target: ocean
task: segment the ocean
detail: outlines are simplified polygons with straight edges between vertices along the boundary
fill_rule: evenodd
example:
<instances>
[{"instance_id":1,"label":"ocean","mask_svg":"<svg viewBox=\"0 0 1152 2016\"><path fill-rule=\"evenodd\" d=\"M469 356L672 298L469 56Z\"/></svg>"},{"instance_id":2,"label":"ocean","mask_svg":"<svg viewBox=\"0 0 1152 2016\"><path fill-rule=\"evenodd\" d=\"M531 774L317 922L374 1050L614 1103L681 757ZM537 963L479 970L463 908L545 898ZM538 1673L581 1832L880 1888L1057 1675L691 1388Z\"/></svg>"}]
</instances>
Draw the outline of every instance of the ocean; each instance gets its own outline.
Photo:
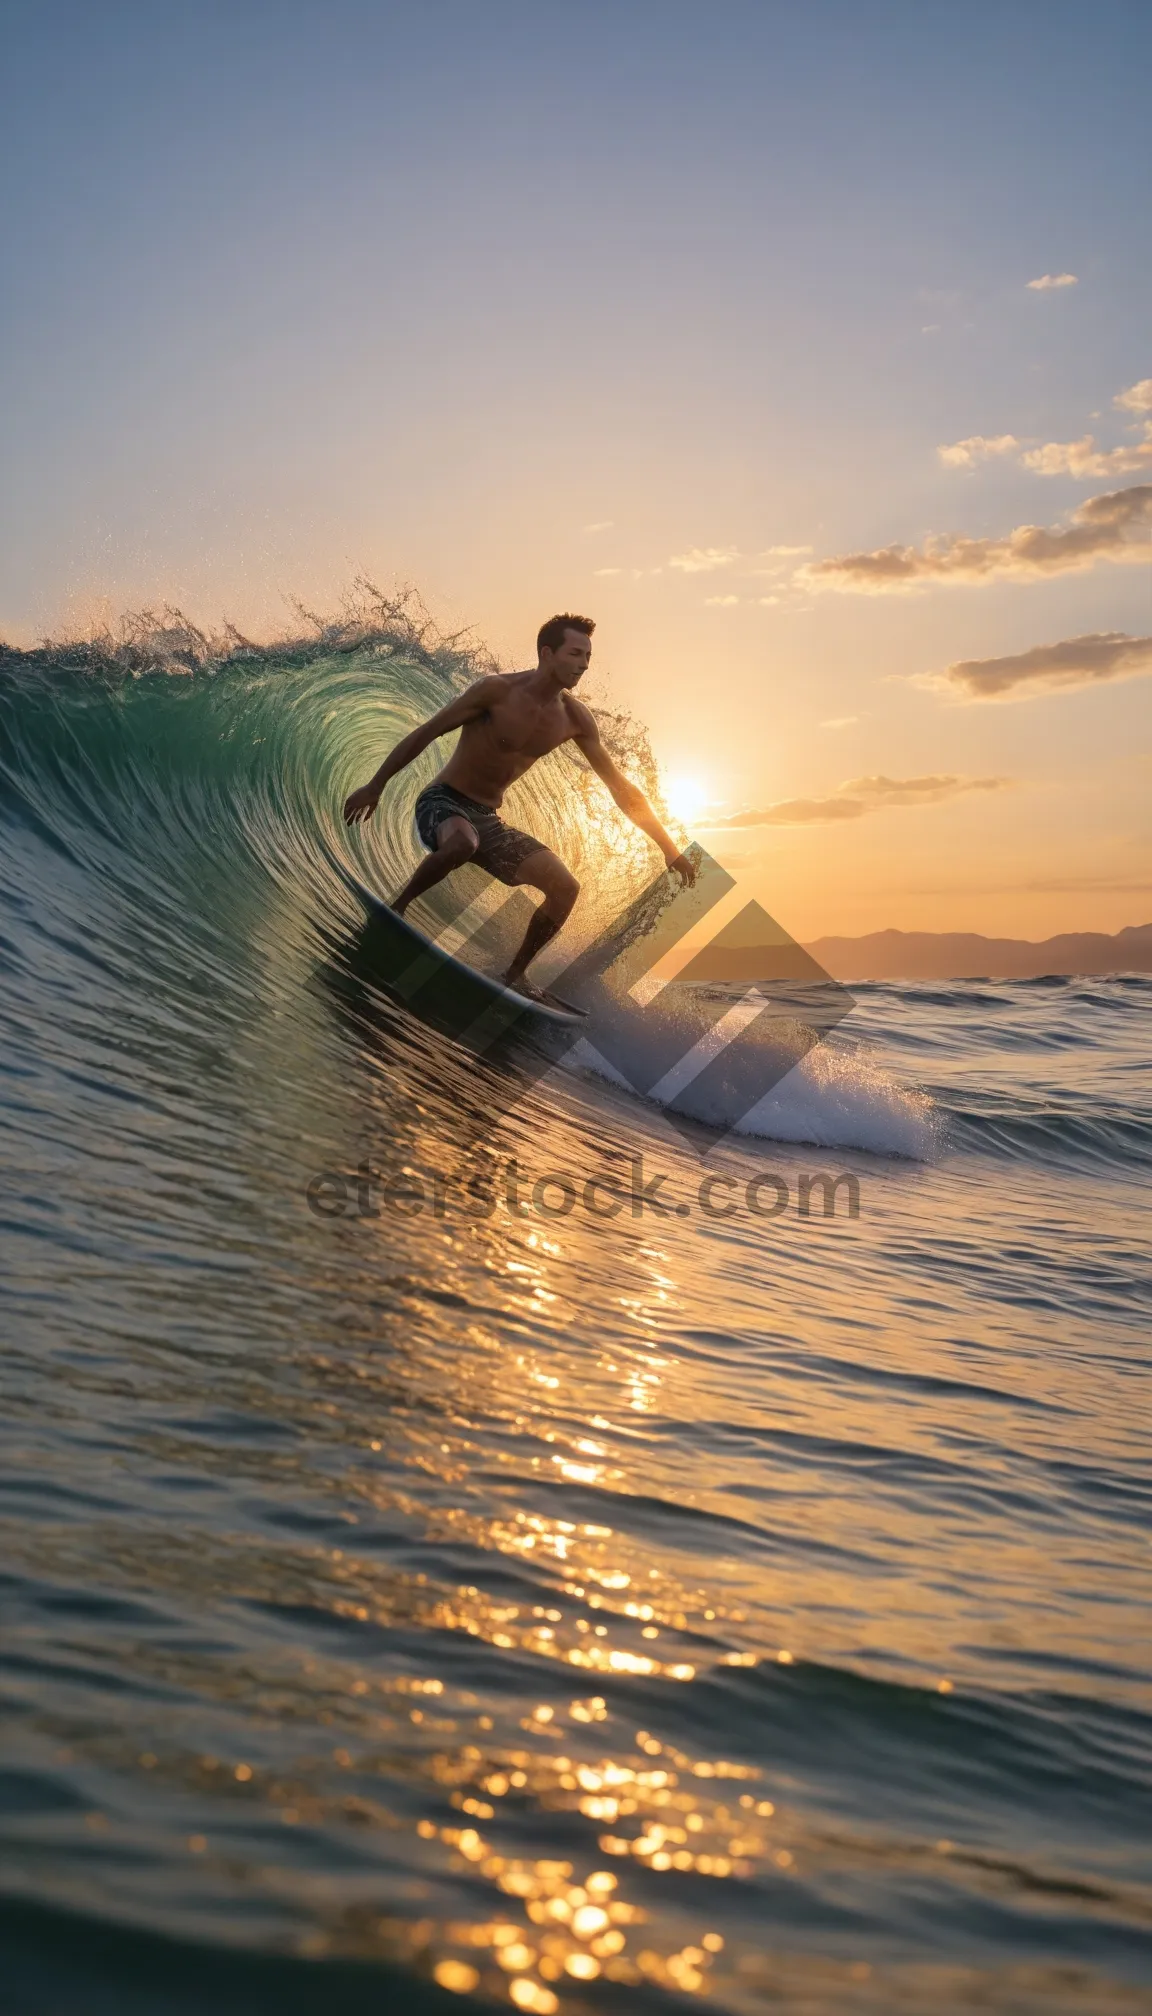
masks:
<instances>
[{"instance_id":1,"label":"ocean","mask_svg":"<svg viewBox=\"0 0 1152 2016\"><path fill-rule=\"evenodd\" d=\"M513 1048L479 1058L379 985L341 859L386 893L416 857L410 804L433 758L397 785L366 834L348 834L338 807L394 741L485 661L384 606L273 647L204 639L173 615L96 645L5 652L0 667L0 1118L4 1141L0 1511L0 2007L27 2016L464 2009L779 2012L1125 2012L1146 2009L1152 1979L1148 1191L1152 1146L1147 977L857 985L851 1012L758 1102L728 1082L682 1120L582 1046L527 1070ZM555 757L519 786L508 815L555 842L583 879L582 911L602 930L636 897L653 861L586 776ZM655 786L641 731L605 716L638 782Z\"/></svg>"}]
</instances>

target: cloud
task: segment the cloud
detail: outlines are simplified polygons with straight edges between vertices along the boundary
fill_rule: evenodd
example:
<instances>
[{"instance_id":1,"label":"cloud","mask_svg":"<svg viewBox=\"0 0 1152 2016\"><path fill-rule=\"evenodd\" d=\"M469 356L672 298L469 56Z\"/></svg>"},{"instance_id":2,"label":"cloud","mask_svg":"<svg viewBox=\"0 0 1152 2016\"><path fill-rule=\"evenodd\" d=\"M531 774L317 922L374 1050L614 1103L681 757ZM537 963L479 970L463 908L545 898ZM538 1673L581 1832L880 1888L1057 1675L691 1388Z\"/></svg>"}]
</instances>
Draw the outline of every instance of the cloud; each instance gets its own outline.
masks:
<instances>
[{"instance_id":1,"label":"cloud","mask_svg":"<svg viewBox=\"0 0 1152 2016\"><path fill-rule=\"evenodd\" d=\"M1034 880L1021 886L1029 893L1056 893L1145 894L1152 890L1152 881L1132 878L1125 879L1093 875L1067 875L1059 877ZM1003 893L1003 884L988 893Z\"/></svg>"},{"instance_id":2,"label":"cloud","mask_svg":"<svg viewBox=\"0 0 1152 2016\"><path fill-rule=\"evenodd\" d=\"M836 730L844 728L850 725L854 725L859 721L859 716L847 716L845 717L834 717L822 721L819 725L825 729Z\"/></svg>"},{"instance_id":3,"label":"cloud","mask_svg":"<svg viewBox=\"0 0 1152 2016\"><path fill-rule=\"evenodd\" d=\"M972 468L979 461L1007 454L1016 449L1020 444L1017 438L1009 433L996 437L971 436L952 444L939 446L937 453L944 466L960 468Z\"/></svg>"},{"instance_id":4,"label":"cloud","mask_svg":"<svg viewBox=\"0 0 1152 2016\"><path fill-rule=\"evenodd\" d=\"M685 553L670 558L667 564L673 568L686 573L708 572L731 566L739 557L738 549L710 547L706 549L694 548Z\"/></svg>"},{"instance_id":5,"label":"cloud","mask_svg":"<svg viewBox=\"0 0 1152 2016\"><path fill-rule=\"evenodd\" d=\"M904 894L922 896L1001 896L1019 893L1084 893L1130 895L1152 893L1152 880L1092 874L1068 874L1013 883L999 879L983 884L965 879L962 884L907 885Z\"/></svg>"},{"instance_id":6,"label":"cloud","mask_svg":"<svg viewBox=\"0 0 1152 2016\"><path fill-rule=\"evenodd\" d=\"M923 776L896 780L879 774L846 781L839 789L845 796L862 800L875 805L932 803L973 791L986 791L1004 789L1011 780L1001 776L970 777L947 774L931 774Z\"/></svg>"},{"instance_id":7,"label":"cloud","mask_svg":"<svg viewBox=\"0 0 1152 2016\"><path fill-rule=\"evenodd\" d=\"M936 803L968 792L996 790L1007 787L1011 780L1003 777L976 778L947 774L901 779L870 775L841 784L836 795L821 799L804 798L782 801L761 810L753 810L699 822L706 830L739 829L764 826L827 823L860 818L871 811L885 807Z\"/></svg>"},{"instance_id":8,"label":"cloud","mask_svg":"<svg viewBox=\"0 0 1152 2016\"><path fill-rule=\"evenodd\" d=\"M1110 450L1099 449L1092 434L1088 434L1073 442L1049 443L1023 453L1020 459L1023 467L1045 476L1062 475L1083 478L1101 478L1139 472L1152 466L1152 423L1147 423L1144 441Z\"/></svg>"},{"instance_id":9,"label":"cloud","mask_svg":"<svg viewBox=\"0 0 1152 2016\"><path fill-rule=\"evenodd\" d=\"M921 549L898 545L830 558L799 569L796 579L801 586L843 592L875 593L899 592L930 582L972 583L995 578L1038 579L1085 568L1099 561L1148 563L1152 558L1152 488L1152 484L1097 495L1076 508L1066 529L1021 525L1002 539L979 539L955 534L929 538Z\"/></svg>"},{"instance_id":10,"label":"cloud","mask_svg":"<svg viewBox=\"0 0 1152 2016\"><path fill-rule=\"evenodd\" d=\"M1152 673L1152 637L1135 637L1122 632L1094 633L1050 644L1035 646L1023 653L984 660L960 661L949 666L944 674L917 683L956 688L966 699L1026 698L1038 692L1079 687Z\"/></svg>"},{"instance_id":11,"label":"cloud","mask_svg":"<svg viewBox=\"0 0 1152 2016\"><path fill-rule=\"evenodd\" d=\"M734 594L725 594L706 597L705 602L706 606L718 606L729 607L737 605L741 598Z\"/></svg>"},{"instance_id":12,"label":"cloud","mask_svg":"<svg viewBox=\"0 0 1152 2016\"><path fill-rule=\"evenodd\" d=\"M790 572L791 563L811 554L814 549L809 545L797 545L789 546L777 545L765 549L754 557L755 564L749 564L740 570L750 578L763 578L774 580Z\"/></svg>"},{"instance_id":13,"label":"cloud","mask_svg":"<svg viewBox=\"0 0 1152 2016\"><path fill-rule=\"evenodd\" d=\"M595 521L585 525L582 529L585 534L594 534L613 527L615 521Z\"/></svg>"},{"instance_id":14,"label":"cloud","mask_svg":"<svg viewBox=\"0 0 1152 2016\"><path fill-rule=\"evenodd\" d=\"M595 569L594 573L596 577L600 577L619 576L624 570L618 566L609 566Z\"/></svg>"},{"instance_id":15,"label":"cloud","mask_svg":"<svg viewBox=\"0 0 1152 2016\"><path fill-rule=\"evenodd\" d=\"M1045 274L1028 282L1027 287L1033 291L1048 291L1078 285L1078 276L1066 272L1057 275Z\"/></svg>"},{"instance_id":16,"label":"cloud","mask_svg":"<svg viewBox=\"0 0 1152 2016\"><path fill-rule=\"evenodd\" d=\"M939 459L946 467L970 469L983 460L1019 453L1020 466L1042 476L1069 476L1080 479L1104 479L1142 472L1152 466L1152 418L1143 422L1143 439L1111 449L1101 448L1091 433L1072 441L1029 444L1008 433L993 437L975 435L937 448ZM1133 414L1152 414L1152 379L1143 379L1115 396L1113 406Z\"/></svg>"},{"instance_id":17,"label":"cloud","mask_svg":"<svg viewBox=\"0 0 1152 2016\"><path fill-rule=\"evenodd\" d=\"M861 817L866 808L860 801L835 797L826 799L797 799L782 801L762 810L747 811L701 823L708 830L732 829L785 824L819 823Z\"/></svg>"}]
</instances>

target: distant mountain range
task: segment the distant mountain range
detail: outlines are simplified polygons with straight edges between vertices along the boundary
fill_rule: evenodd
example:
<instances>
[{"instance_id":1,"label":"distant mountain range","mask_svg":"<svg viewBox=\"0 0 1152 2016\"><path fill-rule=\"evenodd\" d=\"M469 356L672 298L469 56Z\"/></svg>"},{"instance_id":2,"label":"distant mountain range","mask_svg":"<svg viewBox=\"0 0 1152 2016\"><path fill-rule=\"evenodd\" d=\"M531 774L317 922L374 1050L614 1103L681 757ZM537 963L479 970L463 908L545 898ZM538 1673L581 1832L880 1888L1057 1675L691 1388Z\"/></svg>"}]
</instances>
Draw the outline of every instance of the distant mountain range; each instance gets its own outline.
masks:
<instances>
[{"instance_id":1,"label":"distant mountain range","mask_svg":"<svg viewBox=\"0 0 1152 2016\"><path fill-rule=\"evenodd\" d=\"M719 931L675 976L681 983L750 983L770 980L817 984L829 975L841 981L898 979L1033 978L1049 975L1088 975L1121 972L1152 973L1152 924L1123 929L1117 933L1067 933L1038 942L968 933L903 932L892 928L859 937L824 937L802 947L754 901Z\"/></svg>"},{"instance_id":2,"label":"distant mountain range","mask_svg":"<svg viewBox=\"0 0 1152 2016\"><path fill-rule=\"evenodd\" d=\"M967 933L902 932L893 928L858 937L823 937L804 948L826 972L843 981L874 979L942 979L972 977L1033 978L1049 975L1095 975L1116 972L1152 973L1152 923L1109 934L1087 932L1062 934L1037 942Z\"/></svg>"}]
</instances>

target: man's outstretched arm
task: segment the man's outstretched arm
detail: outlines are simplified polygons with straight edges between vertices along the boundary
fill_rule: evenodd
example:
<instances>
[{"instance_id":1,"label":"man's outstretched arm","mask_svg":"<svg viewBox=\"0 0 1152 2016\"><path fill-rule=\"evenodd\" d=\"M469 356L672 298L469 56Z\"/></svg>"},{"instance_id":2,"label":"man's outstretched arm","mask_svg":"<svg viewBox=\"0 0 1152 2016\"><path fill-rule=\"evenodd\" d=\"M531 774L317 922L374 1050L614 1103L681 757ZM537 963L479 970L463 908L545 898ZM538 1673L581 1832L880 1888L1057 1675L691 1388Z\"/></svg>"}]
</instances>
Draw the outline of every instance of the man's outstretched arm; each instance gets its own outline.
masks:
<instances>
[{"instance_id":1,"label":"man's outstretched arm","mask_svg":"<svg viewBox=\"0 0 1152 2016\"><path fill-rule=\"evenodd\" d=\"M577 703L583 724L574 738L596 773L606 784L615 802L630 820L649 835L664 855L667 866L679 876L682 883L692 885L697 877L697 864L677 846L657 818L644 795L619 769L603 744L594 717L582 703Z\"/></svg>"},{"instance_id":2,"label":"man's outstretched arm","mask_svg":"<svg viewBox=\"0 0 1152 2016\"><path fill-rule=\"evenodd\" d=\"M353 791L344 803L343 814L346 823L368 820L372 815L385 785L436 739L484 713L501 681L495 676L481 679L398 742L370 781Z\"/></svg>"}]
</instances>

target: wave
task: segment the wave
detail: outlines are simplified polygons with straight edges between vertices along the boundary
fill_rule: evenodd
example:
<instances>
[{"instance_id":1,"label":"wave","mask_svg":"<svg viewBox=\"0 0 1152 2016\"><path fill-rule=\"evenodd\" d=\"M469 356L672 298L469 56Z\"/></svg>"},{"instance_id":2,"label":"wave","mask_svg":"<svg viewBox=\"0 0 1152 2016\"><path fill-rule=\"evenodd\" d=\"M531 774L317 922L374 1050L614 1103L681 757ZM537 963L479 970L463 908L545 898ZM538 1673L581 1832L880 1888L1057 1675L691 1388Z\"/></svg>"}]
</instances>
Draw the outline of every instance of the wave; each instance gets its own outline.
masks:
<instances>
[{"instance_id":1,"label":"wave","mask_svg":"<svg viewBox=\"0 0 1152 2016\"><path fill-rule=\"evenodd\" d=\"M362 580L332 621L298 609L299 629L268 644L199 629L173 608L126 617L115 632L20 651L0 646L0 836L6 857L4 905L26 920L4 934L8 960L27 959L26 930L117 978L114 1021L159 968L179 986L207 984L236 1000L276 984L272 969L285 948L346 964L360 920L337 870L342 863L384 894L400 885L418 858L411 808L440 759L432 750L394 782L369 828L345 828L341 800L402 735L496 662L469 635L442 636L414 594L388 598ZM1152 976L856 984L852 1015L818 1046L779 1010L753 1026L743 987L664 988L644 1002L595 982L589 995L602 1048L585 1043L567 1060L584 1076L623 1085L647 1107L717 1133L933 1162L945 1148L1003 1159L1036 1156L1091 1169L1152 1163L1152 1115L1138 1085L1133 1034L1152 994ZM615 959L656 929L671 894L646 841L617 814L581 759L560 751L536 766L508 795L509 817L555 847L584 884L580 904L555 956L563 962L600 936ZM621 764L663 811L658 767L641 723L598 706L602 732ZM450 1105L468 1075L443 1045L424 1060ZM475 872L468 920L497 913L508 893ZM448 883L428 900L429 927L446 931L459 897ZM721 1022L706 1004L720 994L736 1019Z\"/></svg>"},{"instance_id":2,"label":"wave","mask_svg":"<svg viewBox=\"0 0 1152 2016\"><path fill-rule=\"evenodd\" d=\"M162 953L235 989L266 984L258 952L274 927L314 951L338 951L351 902L336 870L341 862L385 894L405 880L420 853L411 824L414 800L443 757L430 750L390 786L370 827L346 829L341 802L398 739L476 677L499 668L469 635L443 636L413 593L391 599L361 580L334 621L299 608L300 631L260 645L229 629L210 635L173 608L138 614L94 638L50 642L31 652L0 648L0 766L9 849L21 830L57 867L28 886L28 901L119 974L127 993ZM873 1062L813 1053L802 1040L780 1062L780 1025L743 1036L724 1066L662 1083L650 1067L653 1056L682 1057L696 1027L671 988L646 1005L593 983L591 994L617 1076L698 1124L776 1139L923 1157L933 1151L933 1128L924 1097L903 1092ZM558 750L517 783L506 800L509 819L545 839L570 864L584 888L563 957L606 936L613 961L656 925L673 889L664 877L657 888L651 846L617 814L581 757ZM625 714L597 706L602 734L620 763L664 813L658 769L642 726ZM492 919L507 893L476 874L476 910ZM428 915L441 926L458 901L446 884L428 900ZM256 916L261 890L277 924Z\"/></svg>"},{"instance_id":3,"label":"wave","mask_svg":"<svg viewBox=\"0 0 1152 2016\"><path fill-rule=\"evenodd\" d=\"M1033 1006L1042 1013L1055 1005L1067 1029L1070 1016L1073 1041L1076 1035L1075 1018L1085 1018L1085 1026L1095 1029L1097 1010L1118 1017L1142 1015L1152 999L1152 974L1118 972L1105 975L1068 975L1005 979L959 979L951 981L870 980L846 982L858 1002L880 1009L888 1002L901 1008L963 1010L968 1028L978 1035L988 1024L980 1015L995 1021L997 1041L1003 1037L1003 1021L1015 1011ZM1053 1005L1052 996L1057 992L1063 997Z\"/></svg>"},{"instance_id":4,"label":"wave","mask_svg":"<svg viewBox=\"0 0 1152 2016\"><path fill-rule=\"evenodd\" d=\"M1121 1113L1075 1113L1048 1106L1030 1110L997 1109L989 1103L960 1105L938 1095L933 1103L938 1126L953 1145L1007 1160L1042 1160L1050 1164L1071 1165L1110 1174L1125 1167L1133 1172L1152 1168L1152 1123L1147 1118Z\"/></svg>"}]
</instances>

